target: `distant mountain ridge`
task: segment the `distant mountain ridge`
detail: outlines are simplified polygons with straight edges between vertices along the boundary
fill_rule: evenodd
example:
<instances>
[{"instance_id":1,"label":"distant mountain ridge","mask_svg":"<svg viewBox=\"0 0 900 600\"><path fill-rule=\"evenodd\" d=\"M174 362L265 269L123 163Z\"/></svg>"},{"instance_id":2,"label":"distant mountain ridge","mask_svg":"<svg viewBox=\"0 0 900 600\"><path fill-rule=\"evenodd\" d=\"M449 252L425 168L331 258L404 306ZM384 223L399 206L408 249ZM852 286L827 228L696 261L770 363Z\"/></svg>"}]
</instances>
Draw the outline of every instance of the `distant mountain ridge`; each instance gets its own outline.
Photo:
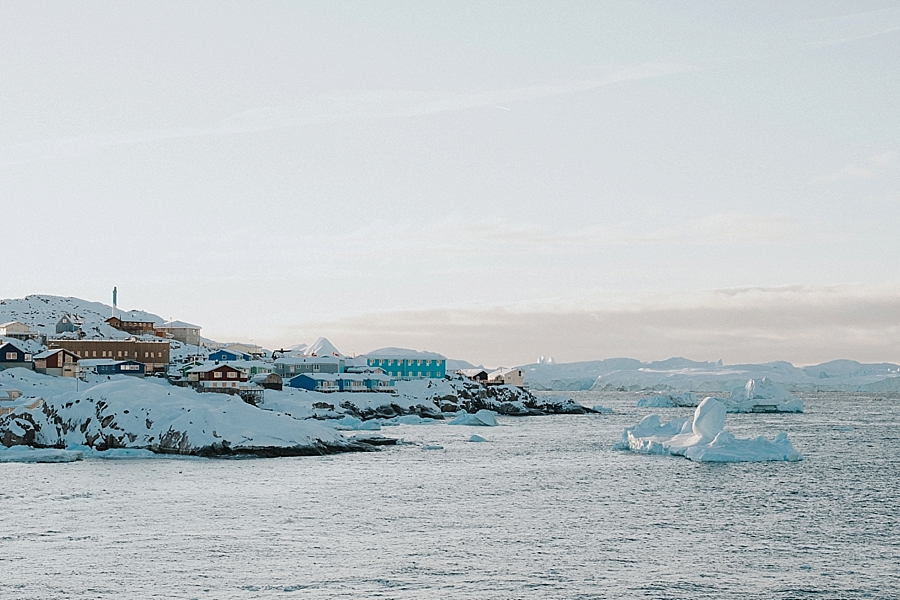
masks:
<instances>
[{"instance_id":1,"label":"distant mountain ridge","mask_svg":"<svg viewBox=\"0 0 900 600\"><path fill-rule=\"evenodd\" d=\"M632 391L651 390L684 392L691 391L701 392L726 391L743 384L749 379L767 377L793 391L845 391L900 392L900 365L889 363L866 364L851 360L835 360L813 366L797 367L787 361L776 361L759 364L729 364L695 361L680 356L661 361L645 362L628 358L619 358L571 363L535 363L518 367L525 371L527 383L535 390L615 390Z\"/></svg>"}]
</instances>

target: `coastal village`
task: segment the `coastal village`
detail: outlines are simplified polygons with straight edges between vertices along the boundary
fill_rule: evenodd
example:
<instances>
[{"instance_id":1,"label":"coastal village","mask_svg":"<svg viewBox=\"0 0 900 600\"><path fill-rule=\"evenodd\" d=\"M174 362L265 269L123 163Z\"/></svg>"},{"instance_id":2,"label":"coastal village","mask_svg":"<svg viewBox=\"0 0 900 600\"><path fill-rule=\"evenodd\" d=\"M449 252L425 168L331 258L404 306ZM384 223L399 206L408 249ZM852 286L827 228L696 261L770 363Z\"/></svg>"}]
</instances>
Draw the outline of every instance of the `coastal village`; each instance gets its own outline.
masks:
<instances>
[{"instance_id":1,"label":"coastal village","mask_svg":"<svg viewBox=\"0 0 900 600\"><path fill-rule=\"evenodd\" d=\"M88 374L98 375L166 378L172 385L192 388L196 391L237 395L252 405L260 403L266 389L293 388L318 392L367 392L396 393L398 380L439 380L455 374L487 386L500 385L525 386L523 370L518 368L483 369L479 368L458 368L448 371L447 358L439 353L395 348L383 348L357 356L345 356L324 337L309 345L301 344L288 349L269 350L252 343L219 343L202 337L200 326L181 321L160 321L143 314L119 311L114 303L102 325L86 321L84 315L66 312L49 329L45 324L43 331L22 319L0 323L0 371L17 366L50 376L84 379Z\"/></svg>"}]
</instances>

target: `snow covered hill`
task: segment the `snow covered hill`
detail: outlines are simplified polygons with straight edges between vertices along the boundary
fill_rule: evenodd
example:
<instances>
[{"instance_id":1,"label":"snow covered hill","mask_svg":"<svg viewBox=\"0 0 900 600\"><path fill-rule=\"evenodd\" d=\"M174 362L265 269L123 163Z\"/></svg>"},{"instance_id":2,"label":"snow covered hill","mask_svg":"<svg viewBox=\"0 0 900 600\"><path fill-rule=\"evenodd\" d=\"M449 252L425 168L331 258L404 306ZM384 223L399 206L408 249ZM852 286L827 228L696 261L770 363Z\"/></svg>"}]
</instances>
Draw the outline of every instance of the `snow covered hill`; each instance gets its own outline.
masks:
<instances>
[{"instance_id":1,"label":"snow covered hill","mask_svg":"<svg viewBox=\"0 0 900 600\"><path fill-rule=\"evenodd\" d=\"M72 297L65 297L46 295L30 295L20 299L0 299L0 323L11 321L18 321L45 335L56 335L56 325L62 317L68 315L82 321L82 328L88 338L101 337L115 339L129 337L127 333L112 328L106 322L112 315L112 307L98 302L92 302ZM115 315L124 320L144 321L160 323L166 321L157 315L139 310L123 311L118 309Z\"/></svg>"}]
</instances>

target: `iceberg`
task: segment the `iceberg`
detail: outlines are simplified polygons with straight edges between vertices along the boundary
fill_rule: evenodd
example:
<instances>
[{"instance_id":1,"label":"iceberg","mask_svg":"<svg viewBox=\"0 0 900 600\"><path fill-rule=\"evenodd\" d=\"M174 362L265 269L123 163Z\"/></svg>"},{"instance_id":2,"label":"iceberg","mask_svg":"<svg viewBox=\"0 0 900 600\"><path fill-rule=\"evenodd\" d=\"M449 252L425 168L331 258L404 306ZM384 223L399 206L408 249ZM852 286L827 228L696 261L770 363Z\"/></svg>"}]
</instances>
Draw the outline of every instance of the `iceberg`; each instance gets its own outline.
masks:
<instances>
[{"instance_id":1,"label":"iceberg","mask_svg":"<svg viewBox=\"0 0 900 600\"><path fill-rule=\"evenodd\" d=\"M675 393L667 393L650 396L639 399L636 407L670 408L677 407L695 407L700 403L694 393L690 392L686 392L681 394Z\"/></svg>"},{"instance_id":2,"label":"iceberg","mask_svg":"<svg viewBox=\"0 0 900 600\"><path fill-rule=\"evenodd\" d=\"M487 442L487 439L483 437L476 434L474 434L469 438L468 442L476 442L478 443L483 442Z\"/></svg>"},{"instance_id":3,"label":"iceberg","mask_svg":"<svg viewBox=\"0 0 900 600\"><path fill-rule=\"evenodd\" d=\"M787 390L767 377L757 379L751 379L744 386L735 388L731 393L727 401L728 412L803 412L803 402L790 394Z\"/></svg>"},{"instance_id":4,"label":"iceberg","mask_svg":"<svg viewBox=\"0 0 900 600\"><path fill-rule=\"evenodd\" d=\"M709 397L703 400L695 411L693 420L681 417L662 425L659 415L653 414L646 417L635 426L624 430L622 440L615 448L646 454L683 456L695 462L732 462L797 461L802 460L802 455L794 449L784 432L778 433L771 442L763 436L753 439L739 439L724 430L726 407L719 399Z\"/></svg>"},{"instance_id":5,"label":"iceberg","mask_svg":"<svg viewBox=\"0 0 900 600\"><path fill-rule=\"evenodd\" d=\"M448 423L448 425L488 426L498 426L499 424L496 417L497 413L486 409L482 409L473 414L463 412Z\"/></svg>"}]
</instances>

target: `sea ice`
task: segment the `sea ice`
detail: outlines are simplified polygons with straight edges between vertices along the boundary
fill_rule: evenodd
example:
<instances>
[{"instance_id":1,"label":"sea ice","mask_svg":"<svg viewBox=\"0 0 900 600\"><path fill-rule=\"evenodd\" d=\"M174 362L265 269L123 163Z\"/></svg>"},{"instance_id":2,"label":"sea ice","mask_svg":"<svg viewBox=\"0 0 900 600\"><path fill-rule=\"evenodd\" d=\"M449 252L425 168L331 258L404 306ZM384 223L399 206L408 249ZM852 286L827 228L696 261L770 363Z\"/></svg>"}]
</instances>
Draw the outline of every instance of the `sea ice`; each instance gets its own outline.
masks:
<instances>
[{"instance_id":1,"label":"sea ice","mask_svg":"<svg viewBox=\"0 0 900 600\"><path fill-rule=\"evenodd\" d=\"M469 438L468 442L487 442L487 439L483 437L476 434L474 434Z\"/></svg>"},{"instance_id":2,"label":"sea ice","mask_svg":"<svg viewBox=\"0 0 900 600\"><path fill-rule=\"evenodd\" d=\"M448 425L488 426L498 426L499 424L496 417L497 413L486 409L482 409L473 414L466 413L464 411L448 423Z\"/></svg>"},{"instance_id":3,"label":"sea ice","mask_svg":"<svg viewBox=\"0 0 900 600\"><path fill-rule=\"evenodd\" d=\"M637 403L637 407L669 408L676 407L694 407L698 405L698 400L692 392L686 392L681 394L675 393L665 393L641 398Z\"/></svg>"},{"instance_id":4,"label":"sea ice","mask_svg":"<svg viewBox=\"0 0 900 600\"><path fill-rule=\"evenodd\" d=\"M625 429L622 440L615 448L646 454L670 454L685 457L698 462L751 462L774 461L799 461L803 456L793 448L785 433L778 433L771 442L763 436L753 439L738 439L724 429L726 406L716 398L705 398L697 408L693 420L682 418L676 419L662 425L658 414L649 415L634 427Z\"/></svg>"},{"instance_id":5,"label":"sea ice","mask_svg":"<svg viewBox=\"0 0 900 600\"><path fill-rule=\"evenodd\" d=\"M13 446L8 448L0 444L0 463L50 463L73 462L83 459L83 454L79 451L75 451L47 448L49 449L38 449L22 445Z\"/></svg>"}]
</instances>

